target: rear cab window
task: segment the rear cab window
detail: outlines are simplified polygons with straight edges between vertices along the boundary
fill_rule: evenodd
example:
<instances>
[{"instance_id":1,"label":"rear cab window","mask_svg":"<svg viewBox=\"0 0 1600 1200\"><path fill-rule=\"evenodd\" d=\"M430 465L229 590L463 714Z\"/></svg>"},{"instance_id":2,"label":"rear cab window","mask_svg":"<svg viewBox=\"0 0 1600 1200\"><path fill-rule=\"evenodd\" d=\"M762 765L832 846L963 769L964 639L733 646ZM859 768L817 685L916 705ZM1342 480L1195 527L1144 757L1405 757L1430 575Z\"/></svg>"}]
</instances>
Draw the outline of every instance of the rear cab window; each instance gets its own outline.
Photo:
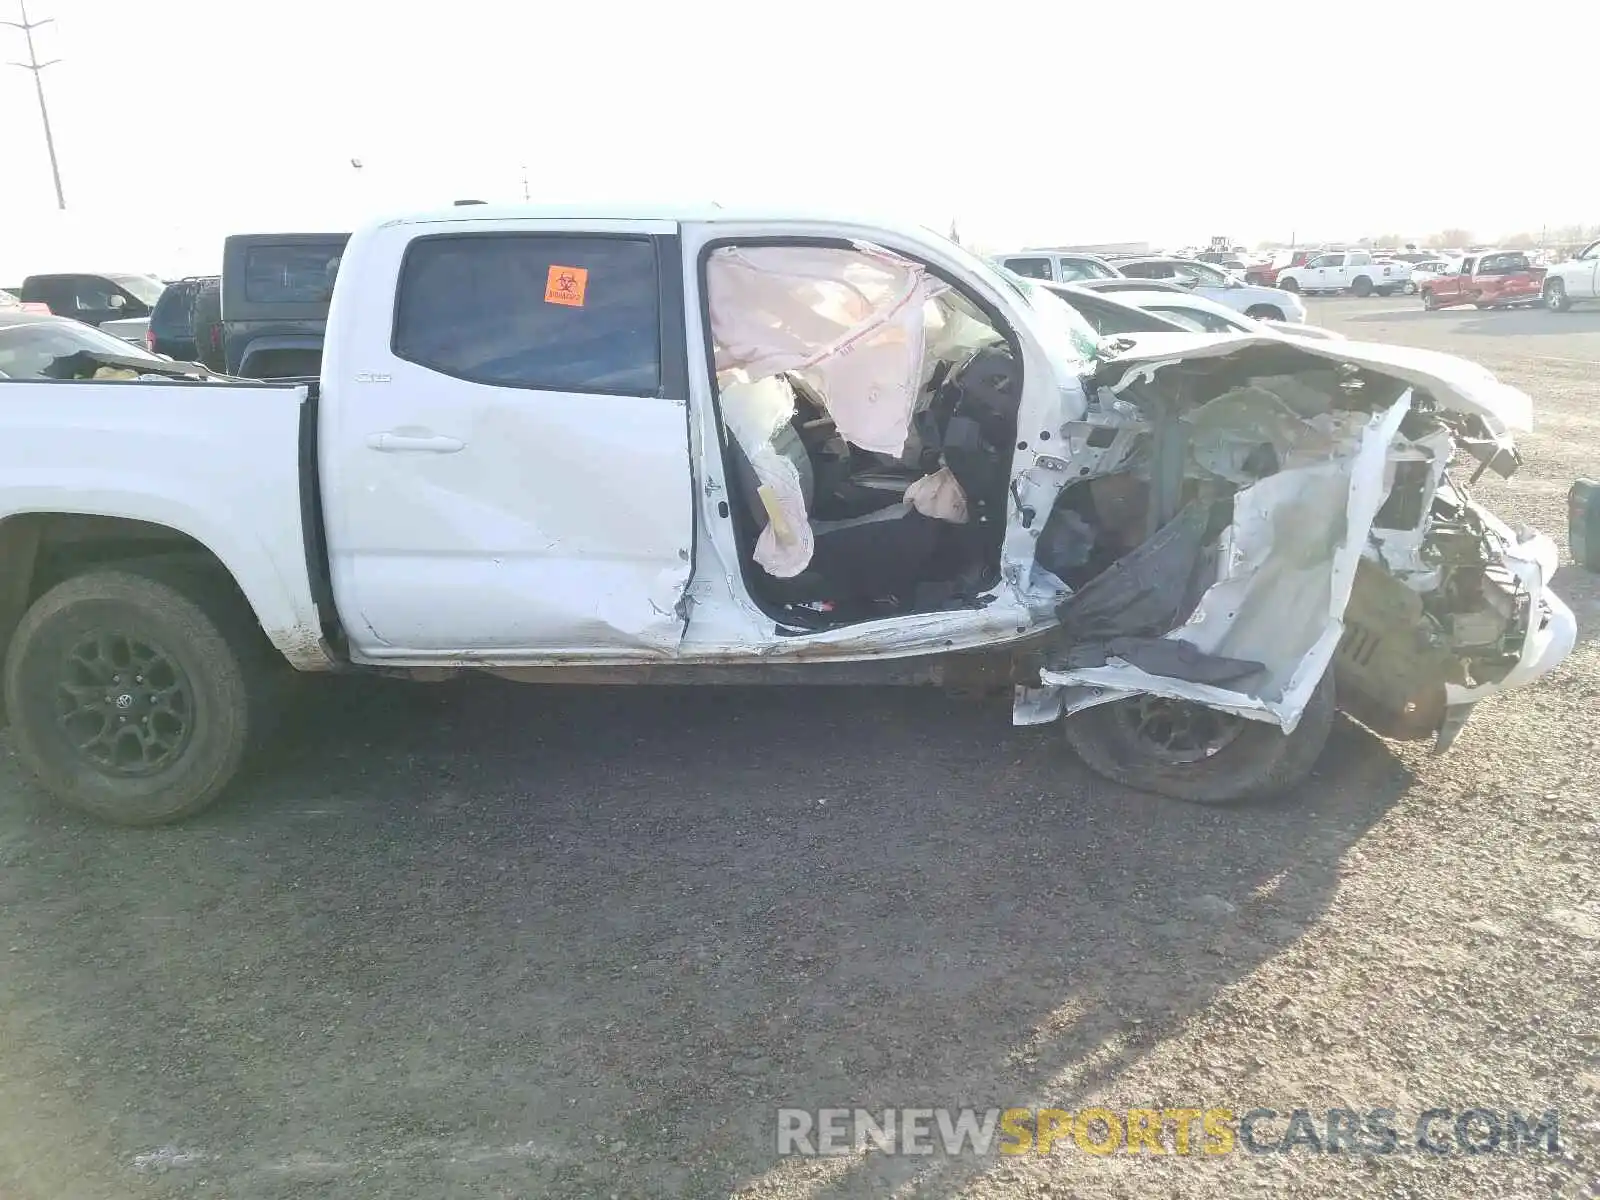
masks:
<instances>
[{"instance_id":1,"label":"rear cab window","mask_svg":"<svg viewBox=\"0 0 1600 1200\"><path fill-rule=\"evenodd\" d=\"M251 246L246 253L244 293L246 300L253 303L319 303L330 299L341 251L328 246L283 244Z\"/></svg>"},{"instance_id":2,"label":"rear cab window","mask_svg":"<svg viewBox=\"0 0 1600 1200\"><path fill-rule=\"evenodd\" d=\"M453 378L486 385L550 391L643 396L660 394L662 378L660 292L656 248L648 236L497 232L424 236L409 244L401 268L392 344L395 357Z\"/></svg>"}]
</instances>

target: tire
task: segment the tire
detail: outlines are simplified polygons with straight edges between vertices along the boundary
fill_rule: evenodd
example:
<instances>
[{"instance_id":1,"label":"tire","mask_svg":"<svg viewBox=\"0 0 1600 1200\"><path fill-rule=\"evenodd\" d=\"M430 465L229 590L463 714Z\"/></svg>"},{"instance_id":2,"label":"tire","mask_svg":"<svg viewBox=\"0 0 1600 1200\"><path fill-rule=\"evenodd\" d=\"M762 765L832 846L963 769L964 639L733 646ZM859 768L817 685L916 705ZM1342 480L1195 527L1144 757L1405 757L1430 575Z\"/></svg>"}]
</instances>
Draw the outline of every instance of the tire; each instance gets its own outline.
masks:
<instances>
[{"instance_id":1,"label":"tire","mask_svg":"<svg viewBox=\"0 0 1600 1200\"><path fill-rule=\"evenodd\" d=\"M1426 311L1436 311L1438 306L1434 292L1431 288L1424 287L1421 292L1421 296L1423 307Z\"/></svg>"},{"instance_id":2,"label":"tire","mask_svg":"<svg viewBox=\"0 0 1600 1200\"><path fill-rule=\"evenodd\" d=\"M1556 312L1568 312L1572 307L1570 299L1565 290L1564 284L1560 279L1546 280L1543 292L1543 302L1546 308Z\"/></svg>"},{"instance_id":3,"label":"tire","mask_svg":"<svg viewBox=\"0 0 1600 1200\"><path fill-rule=\"evenodd\" d=\"M1357 297L1364 298L1371 295L1374 290L1372 280L1366 276L1360 276L1355 279L1352 286L1352 290Z\"/></svg>"},{"instance_id":4,"label":"tire","mask_svg":"<svg viewBox=\"0 0 1600 1200\"><path fill-rule=\"evenodd\" d=\"M16 754L64 804L117 825L159 825L199 812L214 802L270 727L276 690L269 649L246 606L232 591L197 574L131 567L95 571L68 579L42 595L25 614L12 639L5 664L4 691Z\"/></svg>"},{"instance_id":5,"label":"tire","mask_svg":"<svg viewBox=\"0 0 1600 1200\"><path fill-rule=\"evenodd\" d=\"M1271 305L1261 304L1250 307L1246 312L1246 315L1257 320L1267 320L1282 321L1286 318L1280 308Z\"/></svg>"},{"instance_id":6,"label":"tire","mask_svg":"<svg viewBox=\"0 0 1600 1200\"><path fill-rule=\"evenodd\" d=\"M1413 282L1407 282L1404 286L1404 292L1408 295L1414 295L1418 293L1418 286Z\"/></svg>"},{"instance_id":7,"label":"tire","mask_svg":"<svg viewBox=\"0 0 1600 1200\"><path fill-rule=\"evenodd\" d=\"M1377 295L1381 297L1388 297L1393 294L1394 288L1389 286L1384 286L1376 288Z\"/></svg>"},{"instance_id":8,"label":"tire","mask_svg":"<svg viewBox=\"0 0 1600 1200\"><path fill-rule=\"evenodd\" d=\"M1224 745L1191 762L1175 763L1159 759L1131 732L1127 706L1141 703L1138 698L1097 706L1067 717L1062 723L1065 739L1085 764L1104 778L1132 788L1198 804L1230 804L1270 797L1289 791L1304 781L1320 756L1331 731L1336 705L1331 667L1312 695L1293 733L1285 735L1273 724L1217 714L1223 721L1237 723L1236 734Z\"/></svg>"},{"instance_id":9,"label":"tire","mask_svg":"<svg viewBox=\"0 0 1600 1200\"><path fill-rule=\"evenodd\" d=\"M1297 280L1291 277L1287 279L1280 278L1277 284L1278 288L1292 294L1298 294L1301 290Z\"/></svg>"}]
</instances>

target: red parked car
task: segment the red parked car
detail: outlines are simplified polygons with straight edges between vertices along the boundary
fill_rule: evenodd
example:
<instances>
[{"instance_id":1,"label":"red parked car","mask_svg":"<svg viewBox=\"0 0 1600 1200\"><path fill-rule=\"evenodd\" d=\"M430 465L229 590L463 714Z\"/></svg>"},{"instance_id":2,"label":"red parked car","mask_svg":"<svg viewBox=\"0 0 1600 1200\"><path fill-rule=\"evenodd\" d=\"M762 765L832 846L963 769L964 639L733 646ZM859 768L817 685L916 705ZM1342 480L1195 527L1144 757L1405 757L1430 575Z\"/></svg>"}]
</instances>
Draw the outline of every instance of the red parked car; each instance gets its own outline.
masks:
<instances>
[{"instance_id":1,"label":"red parked car","mask_svg":"<svg viewBox=\"0 0 1600 1200\"><path fill-rule=\"evenodd\" d=\"M1301 266L1322 251L1316 250L1278 251L1269 263L1252 265L1247 268L1245 275L1245 281L1250 284L1261 286L1275 286L1280 272L1288 268Z\"/></svg>"},{"instance_id":2,"label":"red parked car","mask_svg":"<svg viewBox=\"0 0 1600 1200\"><path fill-rule=\"evenodd\" d=\"M1482 253L1468 254L1422 284L1420 291L1424 308L1428 310L1470 304L1481 309L1541 303L1545 268L1533 266L1523 251L1491 251Z\"/></svg>"}]
</instances>

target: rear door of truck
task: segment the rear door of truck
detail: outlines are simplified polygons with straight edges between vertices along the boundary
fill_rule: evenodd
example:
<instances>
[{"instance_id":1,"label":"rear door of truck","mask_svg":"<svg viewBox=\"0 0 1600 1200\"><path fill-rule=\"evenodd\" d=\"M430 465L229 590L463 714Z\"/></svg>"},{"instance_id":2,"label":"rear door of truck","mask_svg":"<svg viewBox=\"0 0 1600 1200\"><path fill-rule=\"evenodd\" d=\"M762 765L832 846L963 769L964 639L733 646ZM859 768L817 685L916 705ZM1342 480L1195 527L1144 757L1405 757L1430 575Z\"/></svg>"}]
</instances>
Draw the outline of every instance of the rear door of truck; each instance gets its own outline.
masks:
<instances>
[{"instance_id":1,"label":"rear door of truck","mask_svg":"<svg viewBox=\"0 0 1600 1200\"><path fill-rule=\"evenodd\" d=\"M358 235L347 252L332 310L323 370L321 453L328 545L335 596L357 659L375 662L645 660L674 655L686 624L682 602L693 558L694 528L681 253L677 225L669 221L485 217L390 225Z\"/></svg>"}]
</instances>

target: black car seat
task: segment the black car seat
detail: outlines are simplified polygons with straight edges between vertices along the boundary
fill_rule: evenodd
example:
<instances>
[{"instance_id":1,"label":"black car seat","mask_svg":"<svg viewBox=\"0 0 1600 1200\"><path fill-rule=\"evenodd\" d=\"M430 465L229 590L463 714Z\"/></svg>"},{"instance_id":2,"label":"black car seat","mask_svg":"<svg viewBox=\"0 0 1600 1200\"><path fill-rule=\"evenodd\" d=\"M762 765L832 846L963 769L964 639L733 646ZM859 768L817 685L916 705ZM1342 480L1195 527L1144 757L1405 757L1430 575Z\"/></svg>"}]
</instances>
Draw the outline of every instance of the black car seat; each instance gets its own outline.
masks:
<instances>
[{"instance_id":1,"label":"black car seat","mask_svg":"<svg viewBox=\"0 0 1600 1200\"><path fill-rule=\"evenodd\" d=\"M889 505L857 517L833 521L811 520L813 557L805 572L785 580L759 573L763 589L783 603L875 601L912 594L939 550L944 524L892 500ZM737 480L750 521L751 547L770 520L759 495L760 480L738 440L730 435L728 439ZM795 467L809 514L814 496L814 473L802 439L791 423L784 426L772 437L772 447Z\"/></svg>"}]
</instances>

